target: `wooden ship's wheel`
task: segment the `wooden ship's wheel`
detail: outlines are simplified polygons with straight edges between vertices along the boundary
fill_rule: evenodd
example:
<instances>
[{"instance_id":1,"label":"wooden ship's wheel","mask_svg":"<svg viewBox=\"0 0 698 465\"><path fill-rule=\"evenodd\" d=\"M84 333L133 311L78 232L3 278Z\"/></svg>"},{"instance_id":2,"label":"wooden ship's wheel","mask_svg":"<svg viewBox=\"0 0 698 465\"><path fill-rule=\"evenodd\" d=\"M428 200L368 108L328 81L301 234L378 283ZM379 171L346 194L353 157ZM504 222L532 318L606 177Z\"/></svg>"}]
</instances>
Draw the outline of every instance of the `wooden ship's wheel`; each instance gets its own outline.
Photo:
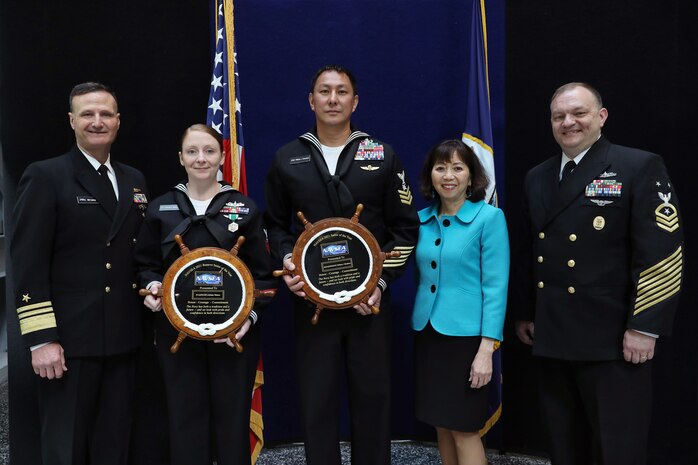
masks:
<instances>
[{"instance_id":1,"label":"wooden ship's wheel","mask_svg":"<svg viewBox=\"0 0 698 465\"><path fill-rule=\"evenodd\" d=\"M291 259L296 269L292 271L286 269L275 271L273 276L298 275L304 283L302 290L305 294L305 298L315 304L315 312L311 321L313 325L317 324L321 312L324 308L333 309L343 309L350 308L359 303L367 304L370 295L376 287L381 276L384 259L400 257L399 251L381 252L378 242L368 229L359 223L359 218L364 206L359 203L352 218L327 218L314 223L308 222L301 210L296 214L305 228L298 238L293 250ZM379 313L379 308L374 306L370 309L375 314Z\"/></svg>"},{"instance_id":2,"label":"wooden ship's wheel","mask_svg":"<svg viewBox=\"0 0 698 465\"><path fill-rule=\"evenodd\" d=\"M191 250L186 246L180 236L176 234L175 239L182 254L167 270L158 296L162 297L163 310L169 321L180 333L169 351L175 354L186 337L202 340L211 340L228 337L232 342L239 353L244 349L235 336L237 331L246 321L257 297L274 297L276 290L255 290L253 276L245 264L237 255L245 239L243 235L239 237L234 247L229 251L214 247L204 247ZM151 295L150 291L142 288L138 293L143 296Z\"/></svg>"}]
</instances>

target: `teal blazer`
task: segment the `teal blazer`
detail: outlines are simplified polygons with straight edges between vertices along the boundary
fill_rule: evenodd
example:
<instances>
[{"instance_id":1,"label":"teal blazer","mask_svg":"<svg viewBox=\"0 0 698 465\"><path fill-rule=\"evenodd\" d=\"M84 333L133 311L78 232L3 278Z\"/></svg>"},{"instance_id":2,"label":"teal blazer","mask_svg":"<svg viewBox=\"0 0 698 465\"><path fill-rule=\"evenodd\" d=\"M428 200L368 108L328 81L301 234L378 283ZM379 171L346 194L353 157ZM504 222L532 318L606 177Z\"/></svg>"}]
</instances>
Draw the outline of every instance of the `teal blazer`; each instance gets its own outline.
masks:
<instances>
[{"instance_id":1,"label":"teal blazer","mask_svg":"<svg viewBox=\"0 0 698 465\"><path fill-rule=\"evenodd\" d=\"M506 221L502 211L481 201L473 203L467 200L455 216L438 216L438 203L419 211L420 225L418 242L416 248L416 261L419 277L418 287L412 317L413 330L423 330L428 321L438 333L453 336L483 336L502 341L506 306L510 256Z\"/></svg>"}]
</instances>

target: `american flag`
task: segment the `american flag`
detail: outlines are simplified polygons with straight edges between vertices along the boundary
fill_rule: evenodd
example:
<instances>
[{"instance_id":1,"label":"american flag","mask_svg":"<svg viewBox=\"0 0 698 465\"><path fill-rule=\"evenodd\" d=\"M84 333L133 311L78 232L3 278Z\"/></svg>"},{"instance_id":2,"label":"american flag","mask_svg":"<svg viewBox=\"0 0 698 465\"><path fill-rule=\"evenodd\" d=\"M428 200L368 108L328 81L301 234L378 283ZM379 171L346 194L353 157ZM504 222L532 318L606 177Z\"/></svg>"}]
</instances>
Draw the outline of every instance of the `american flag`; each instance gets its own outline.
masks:
<instances>
[{"instance_id":1,"label":"american flag","mask_svg":"<svg viewBox=\"0 0 698 465\"><path fill-rule=\"evenodd\" d=\"M216 36L216 48L213 59L213 70L207 112L207 124L213 128L221 134L224 142L225 161L222 171L222 178L236 189L246 195L247 189L244 155L244 146L242 128L238 67L234 39L233 14L233 0L212 0L214 4L212 23ZM234 60L228 60L232 56Z\"/></svg>"},{"instance_id":2,"label":"american flag","mask_svg":"<svg viewBox=\"0 0 698 465\"><path fill-rule=\"evenodd\" d=\"M237 59L234 39L233 0L212 0L212 30L215 34L216 48L213 58L213 71L207 111L207 124L222 135L224 146L225 160L222 170L222 179L247 196L247 188L241 116L240 91ZM264 383L262 359L260 355L252 396L252 405L250 415L250 441L251 463L255 464L264 444L261 387ZM232 56L233 60L228 59Z\"/></svg>"}]
</instances>

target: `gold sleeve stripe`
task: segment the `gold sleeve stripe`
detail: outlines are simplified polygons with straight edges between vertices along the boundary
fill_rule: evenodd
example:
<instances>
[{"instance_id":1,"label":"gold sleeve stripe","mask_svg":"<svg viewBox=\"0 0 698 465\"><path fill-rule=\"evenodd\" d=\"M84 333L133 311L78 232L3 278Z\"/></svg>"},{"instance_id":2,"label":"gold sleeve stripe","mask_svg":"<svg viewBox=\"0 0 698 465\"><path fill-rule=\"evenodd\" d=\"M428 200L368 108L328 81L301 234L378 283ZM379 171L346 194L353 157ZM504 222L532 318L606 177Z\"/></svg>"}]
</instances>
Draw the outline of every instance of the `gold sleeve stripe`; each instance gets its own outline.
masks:
<instances>
[{"instance_id":1,"label":"gold sleeve stripe","mask_svg":"<svg viewBox=\"0 0 698 465\"><path fill-rule=\"evenodd\" d=\"M395 246L393 250L401 253L401 257L409 256L412 252L414 250L414 246Z\"/></svg>"},{"instance_id":2,"label":"gold sleeve stripe","mask_svg":"<svg viewBox=\"0 0 698 465\"><path fill-rule=\"evenodd\" d=\"M389 268L398 267L402 266L406 263L415 247L413 246L397 246L392 249L401 253L400 257L394 258L390 258L385 260L383 266Z\"/></svg>"},{"instance_id":3,"label":"gold sleeve stripe","mask_svg":"<svg viewBox=\"0 0 698 465\"><path fill-rule=\"evenodd\" d=\"M640 274L640 279L638 283L637 294L638 300L646 293L654 293L666 287L678 278L679 280L682 270L682 255L678 249L679 254L674 253L668 258L663 260L649 269Z\"/></svg>"},{"instance_id":4,"label":"gold sleeve stripe","mask_svg":"<svg viewBox=\"0 0 698 465\"><path fill-rule=\"evenodd\" d=\"M644 283L643 287L638 286L637 299L640 300L645 294L654 292L657 288L660 288L664 286L669 282L681 277L682 270L680 264L678 264L666 272L670 274L659 275Z\"/></svg>"},{"instance_id":5,"label":"gold sleeve stripe","mask_svg":"<svg viewBox=\"0 0 698 465\"><path fill-rule=\"evenodd\" d=\"M20 330L22 335L25 335L29 333L42 330L56 327L55 315L51 312L26 318L20 320Z\"/></svg>"},{"instance_id":6,"label":"gold sleeve stripe","mask_svg":"<svg viewBox=\"0 0 698 465\"><path fill-rule=\"evenodd\" d=\"M644 271L640 273L640 279L638 283L637 292L633 315L636 315L648 308L661 302L669 298L679 292L681 287L682 267L682 249L680 245L676 251L666 258Z\"/></svg>"},{"instance_id":7,"label":"gold sleeve stripe","mask_svg":"<svg viewBox=\"0 0 698 465\"><path fill-rule=\"evenodd\" d=\"M402 190L398 189L400 200L403 204L411 205L413 199L409 186L406 186L408 187L404 190Z\"/></svg>"},{"instance_id":8,"label":"gold sleeve stripe","mask_svg":"<svg viewBox=\"0 0 698 465\"><path fill-rule=\"evenodd\" d=\"M640 273L640 277L642 278L647 275L654 272L660 268L664 267L668 263L675 259L677 257L681 258L682 254L682 248L683 247L679 246L676 251L672 253L669 257L666 258L644 271Z\"/></svg>"},{"instance_id":9,"label":"gold sleeve stripe","mask_svg":"<svg viewBox=\"0 0 698 465\"><path fill-rule=\"evenodd\" d=\"M680 286L676 286L676 287L670 290L666 293L660 296L656 299L649 302L641 307L637 308L632 315L636 315L644 310L660 302L669 298L675 294L680 291Z\"/></svg>"},{"instance_id":10,"label":"gold sleeve stripe","mask_svg":"<svg viewBox=\"0 0 698 465\"><path fill-rule=\"evenodd\" d=\"M45 308L41 308L30 311L26 311L22 313L18 316L20 320L30 318L34 316L49 313L53 313L53 309L51 307L47 307Z\"/></svg>"},{"instance_id":11,"label":"gold sleeve stripe","mask_svg":"<svg viewBox=\"0 0 698 465\"><path fill-rule=\"evenodd\" d=\"M668 289L671 289L677 286L680 286L681 276L680 272L672 275L671 279L665 282L651 290L647 292L642 296L638 296L635 303L635 307L636 309L644 305L648 301L652 300L663 293Z\"/></svg>"},{"instance_id":12,"label":"gold sleeve stripe","mask_svg":"<svg viewBox=\"0 0 698 465\"><path fill-rule=\"evenodd\" d=\"M21 317L21 314L27 311L28 311L40 308L52 308L52 302L50 301L43 301L45 302L41 302L33 304L20 307L17 308L17 312Z\"/></svg>"},{"instance_id":13,"label":"gold sleeve stripe","mask_svg":"<svg viewBox=\"0 0 698 465\"><path fill-rule=\"evenodd\" d=\"M57 327L56 322L51 301L44 301L16 308L19 320L21 334L24 335L32 332Z\"/></svg>"}]
</instances>

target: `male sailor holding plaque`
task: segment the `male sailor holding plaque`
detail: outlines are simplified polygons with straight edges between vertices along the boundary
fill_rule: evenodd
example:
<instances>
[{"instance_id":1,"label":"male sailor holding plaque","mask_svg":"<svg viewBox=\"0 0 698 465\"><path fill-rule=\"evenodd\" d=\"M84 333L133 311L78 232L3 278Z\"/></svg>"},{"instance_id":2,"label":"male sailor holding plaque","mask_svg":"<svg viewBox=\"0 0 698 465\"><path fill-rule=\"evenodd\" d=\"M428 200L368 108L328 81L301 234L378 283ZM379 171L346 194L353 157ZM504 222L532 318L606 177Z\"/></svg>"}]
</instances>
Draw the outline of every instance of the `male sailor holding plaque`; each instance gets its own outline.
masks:
<instances>
[{"instance_id":1,"label":"male sailor holding plaque","mask_svg":"<svg viewBox=\"0 0 698 465\"><path fill-rule=\"evenodd\" d=\"M388 465L390 461L390 330L389 283L401 274L417 240L419 222L401 162L390 146L352 127L350 119L358 104L356 81L351 72L342 66L330 65L320 69L313 78L309 95L310 108L315 113L316 127L278 150L266 179L265 188L267 209L265 219L272 253L289 271L295 268L290 258L296 241L303 228L295 213L301 210L309 222L335 217L351 218L358 203L365 205L359 222L375 236L382 251L400 251L401 257L387 259L377 286L370 295L367 305L361 302L351 310L325 311L316 326L310 323L315 306L305 301L300 276L284 276L284 281L294 294L296 345L296 359L307 465L340 465L338 414L340 369L346 369L351 419L352 461L353 465ZM345 245L341 237L337 243L322 250L326 258L341 255ZM328 260L325 270L342 265ZM373 315L369 306L380 307L380 313Z\"/></svg>"}]
</instances>

